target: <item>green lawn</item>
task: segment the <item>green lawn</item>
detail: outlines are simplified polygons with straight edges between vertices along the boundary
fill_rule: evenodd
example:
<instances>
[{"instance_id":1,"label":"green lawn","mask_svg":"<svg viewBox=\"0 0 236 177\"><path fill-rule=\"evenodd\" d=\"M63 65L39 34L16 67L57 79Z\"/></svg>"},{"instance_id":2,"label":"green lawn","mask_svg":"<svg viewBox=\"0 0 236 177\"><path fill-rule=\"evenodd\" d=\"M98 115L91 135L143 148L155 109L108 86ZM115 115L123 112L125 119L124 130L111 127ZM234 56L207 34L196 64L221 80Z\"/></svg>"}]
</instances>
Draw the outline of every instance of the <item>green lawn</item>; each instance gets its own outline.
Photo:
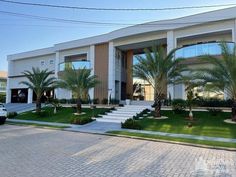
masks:
<instances>
[{"instance_id":1,"label":"green lawn","mask_svg":"<svg viewBox=\"0 0 236 177\"><path fill-rule=\"evenodd\" d=\"M6 124L12 125L16 125L29 126L39 127L46 128L58 129L62 129L69 128L69 126L61 126L47 125L41 124L29 123L15 122L8 122L7 120Z\"/></svg>"},{"instance_id":2,"label":"green lawn","mask_svg":"<svg viewBox=\"0 0 236 177\"><path fill-rule=\"evenodd\" d=\"M82 110L85 114L77 116L72 113L76 112L75 109L71 108L61 108L55 115L53 112L53 108L49 107L46 108L43 108L43 112L39 115L35 113L32 113L32 111L30 111L17 115L14 119L28 120L43 121L48 122L67 123L72 123L72 121L76 118L87 118L91 117L96 116L99 114L103 114L111 109L107 108L96 108L93 110L89 108L83 108Z\"/></svg>"},{"instance_id":3,"label":"green lawn","mask_svg":"<svg viewBox=\"0 0 236 177\"><path fill-rule=\"evenodd\" d=\"M206 146L219 147L236 148L236 143L231 143L219 142L213 141L201 140L187 139L183 138L179 138L164 136L155 135L139 133L136 133L124 131L110 131L106 133L108 133L118 135L122 135L134 137L151 139L164 140L176 142L180 142L193 144L208 145Z\"/></svg>"},{"instance_id":4,"label":"green lawn","mask_svg":"<svg viewBox=\"0 0 236 177\"><path fill-rule=\"evenodd\" d=\"M198 135L207 136L217 137L232 138L236 138L236 124L232 124L224 123L224 119L230 118L230 113L220 113L216 116L212 116L209 112L193 112L194 116L196 120L193 125L190 129L187 125L189 121L185 118L189 116L187 112L183 114L175 114L174 115L172 111L162 111L162 115L170 118L163 120L158 120L145 118L139 121L142 126L142 129L145 130L156 131L173 133L186 134Z\"/></svg>"}]
</instances>

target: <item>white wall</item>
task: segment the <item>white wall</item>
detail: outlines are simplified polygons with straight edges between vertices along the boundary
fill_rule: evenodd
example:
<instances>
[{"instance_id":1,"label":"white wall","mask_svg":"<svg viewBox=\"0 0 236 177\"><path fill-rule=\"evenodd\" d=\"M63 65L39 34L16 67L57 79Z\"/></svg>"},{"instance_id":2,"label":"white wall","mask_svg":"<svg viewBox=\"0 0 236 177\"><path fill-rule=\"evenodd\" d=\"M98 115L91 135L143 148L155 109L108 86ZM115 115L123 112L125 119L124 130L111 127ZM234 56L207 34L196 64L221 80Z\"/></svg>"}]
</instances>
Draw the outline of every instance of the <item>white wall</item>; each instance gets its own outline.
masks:
<instances>
[{"instance_id":1,"label":"white wall","mask_svg":"<svg viewBox=\"0 0 236 177\"><path fill-rule=\"evenodd\" d=\"M71 49L60 51L59 52L59 63L60 63L64 62L64 58L67 56L82 54L86 53L88 54L87 58L88 57L89 60L89 55L90 48L88 47L83 47L81 48L77 48Z\"/></svg>"},{"instance_id":2,"label":"white wall","mask_svg":"<svg viewBox=\"0 0 236 177\"><path fill-rule=\"evenodd\" d=\"M55 70L55 54L50 54L52 55L48 55L36 57L23 59L19 60L15 60L10 62L11 64L9 72L9 76L18 76L22 75L22 71L23 72L26 70L32 70L32 67L39 67L41 69L49 69L50 71ZM51 61L49 60L54 60L54 63L52 64L48 63ZM45 63L42 67L41 62L42 61L46 62Z\"/></svg>"}]
</instances>

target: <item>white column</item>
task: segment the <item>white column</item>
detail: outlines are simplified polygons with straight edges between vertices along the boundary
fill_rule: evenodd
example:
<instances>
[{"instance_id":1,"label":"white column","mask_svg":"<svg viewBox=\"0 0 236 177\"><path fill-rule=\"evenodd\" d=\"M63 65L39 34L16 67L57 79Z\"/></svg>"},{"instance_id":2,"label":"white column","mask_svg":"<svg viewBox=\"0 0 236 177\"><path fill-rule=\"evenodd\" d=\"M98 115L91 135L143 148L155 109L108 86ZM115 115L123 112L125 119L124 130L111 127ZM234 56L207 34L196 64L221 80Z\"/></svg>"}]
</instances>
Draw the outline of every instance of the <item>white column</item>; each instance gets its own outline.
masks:
<instances>
[{"instance_id":1,"label":"white column","mask_svg":"<svg viewBox=\"0 0 236 177\"><path fill-rule=\"evenodd\" d=\"M176 48L176 38L174 36L174 32L172 31L168 31L167 34L167 53L168 53L175 48ZM170 94L172 100L173 99L175 98L174 92L175 94L174 89L174 85L172 84L168 84L167 87L167 97L168 99Z\"/></svg>"},{"instance_id":2,"label":"white column","mask_svg":"<svg viewBox=\"0 0 236 177\"><path fill-rule=\"evenodd\" d=\"M6 103L11 103L11 90L9 84L10 84L10 80L11 79L7 78L7 82L6 93Z\"/></svg>"},{"instance_id":3,"label":"white column","mask_svg":"<svg viewBox=\"0 0 236 177\"><path fill-rule=\"evenodd\" d=\"M236 18L234 21L234 27L232 31L232 41L235 42L236 42Z\"/></svg>"},{"instance_id":4,"label":"white column","mask_svg":"<svg viewBox=\"0 0 236 177\"><path fill-rule=\"evenodd\" d=\"M59 51L56 52L55 65L55 78L59 79L58 78L59 66ZM59 89L55 89L54 95L55 93L55 98L60 98L59 93Z\"/></svg>"},{"instance_id":5,"label":"white column","mask_svg":"<svg viewBox=\"0 0 236 177\"><path fill-rule=\"evenodd\" d=\"M230 97L226 89L224 89L224 100L226 100L230 99Z\"/></svg>"},{"instance_id":6,"label":"white column","mask_svg":"<svg viewBox=\"0 0 236 177\"><path fill-rule=\"evenodd\" d=\"M91 71L91 75L94 75L95 73L95 46L93 45L91 45L89 51L89 59L91 64L91 68L92 70ZM94 99L94 88L93 88L89 90L89 93L90 99Z\"/></svg>"},{"instance_id":7,"label":"white column","mask_svg":"<svg viewBox=\"0 0 236 177\"><path fill-rule=\"evenodd\" d=\"M13 61L12 61L8 59L8 72L7 76L8 74L7 79L6 94L6 103L11 103L11 95L10 80L12 80L8 77L12 75L13 69Z\"/></svg>"},{"instance_id":8,"label":"white column","mask_svg":"<svg viewBox=\"0 0 236 177\"><path fill-rule=\"evenodd\" d=\"M29 88L28 91L28 98L27 103L29 104L33 102L33 90Z\"/></svg>"},{"instance_id":9,"label":"white column","mask_svg":"<svg viewBox=\"0 0 236 177\"><path fill-rule=\"evenodd\" d=\"M113 43L114 42L109 42L109 54L108 63L109 61L108 66L108 99L110 95L111 93L111 98L115 98L115 49Z\"/></svg>"}]
</instances>

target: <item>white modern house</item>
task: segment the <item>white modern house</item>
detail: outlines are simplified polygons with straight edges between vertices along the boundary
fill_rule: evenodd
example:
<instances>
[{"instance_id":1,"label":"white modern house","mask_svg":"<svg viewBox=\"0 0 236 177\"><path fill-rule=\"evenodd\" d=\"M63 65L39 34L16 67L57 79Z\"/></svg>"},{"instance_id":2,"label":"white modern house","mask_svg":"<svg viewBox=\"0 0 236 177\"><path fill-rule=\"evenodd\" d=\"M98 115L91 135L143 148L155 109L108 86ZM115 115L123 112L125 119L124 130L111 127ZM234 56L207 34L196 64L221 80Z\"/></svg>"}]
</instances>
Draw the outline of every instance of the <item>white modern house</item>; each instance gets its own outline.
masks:
<instances>
[{"instance_id":1,"label":"white modern house","mask_svg":"<svg viewBox=\"0 0 236 177\"><path fill-rule=\"evenodd\" d=\"M72 65L78 69L85 66L92 69L92 74L97 75L101 83L94 88L90 90L90 98L97 98L101 100L110 96L118 100L122 100L126 99L127 95L133 95L133 86L134 80L130 71L135 59L135 55L139 55L143 53L143 49L159 44L165 47L167 52L177 47L176 57L182 57L186 58L186 62L192 67L200 67L207 65L199 62L198 57L205 54L209 54L217 56L221 56L221 50L219 46L219 41L226 41L230 46L234 46L236 39L236 7L193 15L175 19L158 21L142 24L120 29L106 34L77 40L56 44L50 48L46 48L10 55L7 56L8 64L7 103L14 102L24 102L31 103L34 99L33 91L18 83L26 78L21 74L25 70L31 70L32 67L38 67L42 69L48 69L54 71L54 76L58 77L60 73L67 67ZM178 85L167 85L167 94L170 94L172 98L180 98L185 99L185 87L182 83ZM72 97L72 93L68 90L56 89L55 91L47 94L51 95L55 94L58 99L66 98L67 99ZM153 98L152 91L146 83L141 81L141 86L143 90L143 100L150 100Z\"/></svg>"}]
</instances>

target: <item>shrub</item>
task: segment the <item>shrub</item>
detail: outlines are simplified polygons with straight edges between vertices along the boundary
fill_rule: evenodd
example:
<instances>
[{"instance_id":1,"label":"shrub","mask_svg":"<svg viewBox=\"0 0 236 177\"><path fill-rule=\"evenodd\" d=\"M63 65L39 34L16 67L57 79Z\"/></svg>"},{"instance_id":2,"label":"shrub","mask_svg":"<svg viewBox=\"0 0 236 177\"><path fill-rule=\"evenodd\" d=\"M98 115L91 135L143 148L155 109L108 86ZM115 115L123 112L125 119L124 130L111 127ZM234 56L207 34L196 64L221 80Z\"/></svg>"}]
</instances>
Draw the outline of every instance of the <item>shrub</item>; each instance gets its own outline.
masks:
<instances>
[{"instance_id":1,"label":"shrub","mask_svg":"<svg viewBox=\"0 0 236 177\"><path fill-rule=\"evenodd\" d=\"M69 103L72 104L76 104L77 103L77 99L71 98L73 99L69 99Z\"/></svg>"},{"instance_id":2,"label":"shrub","mask_svg":"<svg viewBox=\"0 0 236 177\"><path fill-rule=\"evenodd\" d=\"M3 125L5 123L6 119L6 117L0 117L0 125Z\"/></svg>"},{"instance_id":3,"label":"shrub","mask_svg":"<svg viewBox=\"0 0 236 177\"><path fill-rule=\"evenodd\" d=\"M99 104L100 103L99 98L95 98L94 100L93 98L93 103L95 104Z\"/></svg>"},{"instance_id":4,"label":"shrub","mask_svg":"<svg viewBox=\"0 0 236 177\"><path fill-rule=\"evenodd\" d=\"M72 123L74 124L83 125L93 121L93 119L89 117L83 117L81 118L74 118L73 122Z\"/></svg>"},{"instance_id":5,"label":"shrub","mask_svg":"<svg viewBox=\"0 0 236 177\"><path fill-rule=\"evenodd\" d=\"M186 108L187 103L186 102L185 100L180 99L176 99L172 101L172 111L173 109L174 113L179 114L184 113Z\"/></svg>"},{"instance_id":6,"label":"shrub","mask_svg":"<svg viewBox=\"0 0 236 177\"><path fill-rule=\"evenodd\" d=\"M8 118L13 118L17 116L18 115L17 112L8 112L7 115Z\"/></svg>"},{"instance_id":7,"label":"shrub","mask_svg":"<svg viewBox=\"0 0 236 177\"><path fill-rule=\"evenodd\" d=\"M229 99L229 100L212 99L196 99L198 100L194 100L193 103L194 105L202 107L231 107L232 103L232 100Z\"/></svg>"},{"instance_id":8,"label":"shrub","mask_svg":"<svg viewBox=\"0 0 236 177\"><path fill-rule=\"evenodd\" d=\"M6 95L4 94L0 94L0 103L5 103L6 101Z\"/></svg>"},{"instance_id":9,"label":"shrub","mask_svg":"<svg viewBox=\"0 0 236 177\"><path fill-rule=\"evenodd\" d=\"M102 100L102 104L108 104L108 100L109 99L105 98Z\"/></svg>"},{"instance_id":10,"label":"shrub","mask_svg":"<svg viewBox=\"0 0 236 177\"><path fill-rule=\"evenodd\" d=\"M67 99L61 99L58 101L62 104L66 104L68 102Z\"/></svg>"},{"instance_id":11,"label":"shrub","mask_svg":"<svg viewBox=\"0 0 236 177\"><path fill-rule=\"evenodd\" d=\"M216 116L223 111L220 109L212 108L208 108L210 109L207 109L210 113L212 116Z\"/></svg>"},{"instance_id":12,"label":"shrub","mask_svg":"<svg viewBox=\"0 0 236 177\"><path fill-rule=\"evenodd\" d=\"M128 119L123 123L121 123L121 126L122 128L133 129L141 130L142 128L139 122L138 121L131 118L129 119Z\"/></svg>"},{"instance_id":13,"label":"shrub","mask_svg":"<svg viewBox=\"0 0 236 177\"><path fill-rule=\"evenodd\" d=\"M115 99L111 99L110 102L112 104L117 104L118 105L119 104L119 100Z\"/></svg>"}]
</instances>

